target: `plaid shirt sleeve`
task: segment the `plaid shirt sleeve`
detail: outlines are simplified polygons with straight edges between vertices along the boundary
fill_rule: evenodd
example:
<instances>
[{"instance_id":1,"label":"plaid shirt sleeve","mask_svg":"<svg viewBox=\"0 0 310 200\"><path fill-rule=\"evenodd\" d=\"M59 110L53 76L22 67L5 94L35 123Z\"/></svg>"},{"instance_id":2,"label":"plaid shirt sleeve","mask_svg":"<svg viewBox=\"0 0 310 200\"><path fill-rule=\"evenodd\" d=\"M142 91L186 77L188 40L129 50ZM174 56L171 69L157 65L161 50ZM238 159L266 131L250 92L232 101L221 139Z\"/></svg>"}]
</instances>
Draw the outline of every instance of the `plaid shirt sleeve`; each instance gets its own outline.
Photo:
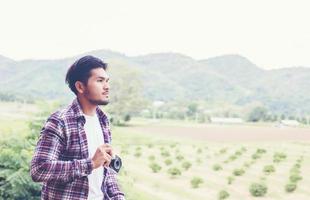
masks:
<instances>
[{"instance_id":1,"label":"plaid shirt sleeve","mask_svg":"<svg viewBox=\"0 0 310 200\"><path fill-rule=\"evenodd\" d=\"M51 116L47 121L44 126L41 132L39 140L36 147L34 155L31 162L31 168L30 173L33 181L40 182L47 182L52 180L56 180L62 182L66 182L74 180L76 178L86 176L91 173L92 169L91 158L83 159L75 159L71 161L63 161L58 159L65 147L66 138L63 124L60 120L55 117Z\"/></svg>"},{"instance_id":2,"label":"plaid shirt sleeve","mask_svg":"<svg viewBox=\"0 0 310 200\"><path fill-rule=\"evenodd\" d=\"M113 170L109 169L107 171L106 180L107 190L107 194L109 198L107 199L114 200L125 200L124 193L122 193L117 182L116 176L117 174Z\"/></svg>"}]
</instances>

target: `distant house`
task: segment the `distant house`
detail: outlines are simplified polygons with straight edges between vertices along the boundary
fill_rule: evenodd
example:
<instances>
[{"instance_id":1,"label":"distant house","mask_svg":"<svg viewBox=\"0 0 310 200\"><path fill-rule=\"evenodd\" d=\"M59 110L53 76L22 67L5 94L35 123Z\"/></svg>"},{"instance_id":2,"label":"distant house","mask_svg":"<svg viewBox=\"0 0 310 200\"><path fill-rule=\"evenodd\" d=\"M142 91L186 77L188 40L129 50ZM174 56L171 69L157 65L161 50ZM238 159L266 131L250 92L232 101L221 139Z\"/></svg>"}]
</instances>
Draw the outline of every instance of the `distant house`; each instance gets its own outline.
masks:
<instances>
[{"instance_id":1,"label":"distant house","mask_svg":"<svg viewBox=\"0 0 310 200\"><path fill-rule=\"evenodd\" d=\"M280 124L286 126L296 127L300 125L300 123L298 121L294 120L281 120Z\"/></svg>"},{"instance_id":2,"label":"distant house","mask_svg":"<svg viewBox=\"0 0 310 200\"><path fill-rule=\"evenodd\" d=\"M244 122L243 119L239 118L223 118L215 117L211 117L211 119L210 117L211 123L224 124L239 124Z\"/></svg>"}]
</instances>

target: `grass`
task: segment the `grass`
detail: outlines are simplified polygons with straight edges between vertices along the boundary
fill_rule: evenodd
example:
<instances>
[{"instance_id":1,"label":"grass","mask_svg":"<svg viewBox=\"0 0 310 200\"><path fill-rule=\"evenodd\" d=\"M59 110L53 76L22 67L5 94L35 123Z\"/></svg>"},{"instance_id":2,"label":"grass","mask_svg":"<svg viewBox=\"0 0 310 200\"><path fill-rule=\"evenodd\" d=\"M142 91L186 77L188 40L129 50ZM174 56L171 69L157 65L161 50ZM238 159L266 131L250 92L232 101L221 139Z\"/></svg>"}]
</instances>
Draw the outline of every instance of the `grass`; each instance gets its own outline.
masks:
<instances>
[{"instance_id":1,"label":"grass","mask_svg":"<svg viewBox=\"0 0 310 200\"><path fill-rule=\"evenodd\" d=\"M123 161L123 167L118 177L124 192L128 200L171 200L178 199L182 200L201 199L217 199L221 188L229 193L229 199L252 199L249 189L250 183L262 181L268 186L268 192L259 200L270 199L278 200L286 199L288 194L284 189L289 180L290 170L300 156L304 157L303 161L299 170L303 179L299 181L296 190L290 194L289 198L302 200L310 198L310 192L308 188L310 184L310 172L306 169L310 169L310 141L305 140L303 141L226 141L220 142L201 139L195 139L190 137L190 133L185 137L179 137L175 135L166 134L159 129L162 126L186 127L195 132L195 127L206 126L199 124L195 124L191 122L152 120L137 119L131 122L129 126L119 127L112 127L112 132L113 138L112 145L116 154L120 155ZM21 134L28 129L27 117L22 117L28 114L27 108L18 108L11 104L9 105L0 103L0 110L7 106L14 111L12 116L1 113L0 118L0 136L7 135ZM142 126L146 128L150 124L158 126L158 132L146 133L142 131L137 131L131 127ZM173 178L167 173L168 169L172 167L176 167L182 171L181 175ZM250 164L252 160L251 156L258 150L256 149L265 149L267 153L263 153L259 159L256 159L254 163ZM277 163L273 163L273 158L274 154L280 152L285 153L286 158ZM203 181L198 188L192 188L191 183L192 177L200 177ZM277 169L270 175L266 175L262 169L267 165L273 165ZM157 163L163 168L156 173L153 173L149 166L153 162ZM247 150L236 154L238 158L227 163L223 163L229 156L241 151L242 147ZM242 168L246 171L242 176L232 176L232 170ZM214 171L212 167L215 164L221 164L224 170ZM187 171L181 166L185 161L191 163L191 167ZM162 149L169 152L170 156L166 157L161 155ZM164 164L166 159L171 159L172 164L168 165ZM229 184L227 177L234 177L233 183ZM179 155L183 155L184 159L179 161L175 158ZM134 154L138 151L141 152L141 156L136 158ZM230 134L230 126L222 128ZM248 163L248 167L244 168L244 163ZM197 163L197 159L201 159L201 163ZM155 160L150 159L150 156L154 156Z\"/></svg>"}]
</instances>

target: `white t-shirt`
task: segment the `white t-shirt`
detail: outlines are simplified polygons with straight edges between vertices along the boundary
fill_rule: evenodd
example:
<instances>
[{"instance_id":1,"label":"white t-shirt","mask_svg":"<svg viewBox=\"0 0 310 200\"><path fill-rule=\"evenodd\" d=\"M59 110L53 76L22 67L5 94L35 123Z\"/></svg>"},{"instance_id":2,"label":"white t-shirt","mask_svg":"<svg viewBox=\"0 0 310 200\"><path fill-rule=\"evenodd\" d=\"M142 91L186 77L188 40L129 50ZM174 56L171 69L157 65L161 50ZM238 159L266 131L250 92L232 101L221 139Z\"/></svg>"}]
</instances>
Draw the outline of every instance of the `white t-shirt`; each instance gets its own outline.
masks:
<instances>
[{"instance_id":1,"label":"white t-shirt","mask_svg":"<svg viewBox=\"0 0 310 200\"><path fill-rule=\"evenodd\" d=\"M92 116L86 115L84 114L86 121L84 127L85 132L87 137L88 148L89 156L92 158L98 146L104 144L104 140L101 126L98 118L97 115ZM89 187L88 200L103 200L104 196L103 191L102 193L101 187L104 176L104 170L103 166L93 170L91 174L89 176L88 174Z\"/></svg>"}]
</instances>

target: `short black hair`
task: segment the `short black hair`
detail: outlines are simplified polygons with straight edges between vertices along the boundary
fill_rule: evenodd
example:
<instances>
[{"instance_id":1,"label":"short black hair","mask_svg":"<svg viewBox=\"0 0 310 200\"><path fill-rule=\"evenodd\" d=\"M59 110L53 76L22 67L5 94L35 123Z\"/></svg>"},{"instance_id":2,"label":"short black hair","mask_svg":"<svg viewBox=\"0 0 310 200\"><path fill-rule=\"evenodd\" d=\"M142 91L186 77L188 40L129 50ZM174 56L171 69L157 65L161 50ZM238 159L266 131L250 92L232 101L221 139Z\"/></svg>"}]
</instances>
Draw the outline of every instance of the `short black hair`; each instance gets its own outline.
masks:
<instances>
[{"instance_id":1,"label":"short black hair","mask_svg":"<svg viewBox=\"0 0 310 200\"><path fill-rule=\"evenodd\" d=\"M65 80L71 90L77 95L78 93L77 88L76 90L75 83L78 81L80 81L86 85L87 85L88 80L91 75L90 71L93 69L99 68L103 68L105 71L107 68L107 63L105 63L100 59L96 57L89 55L82 57L73 63L69 69L68 69Z\"/></svg>"}]
</instances>

